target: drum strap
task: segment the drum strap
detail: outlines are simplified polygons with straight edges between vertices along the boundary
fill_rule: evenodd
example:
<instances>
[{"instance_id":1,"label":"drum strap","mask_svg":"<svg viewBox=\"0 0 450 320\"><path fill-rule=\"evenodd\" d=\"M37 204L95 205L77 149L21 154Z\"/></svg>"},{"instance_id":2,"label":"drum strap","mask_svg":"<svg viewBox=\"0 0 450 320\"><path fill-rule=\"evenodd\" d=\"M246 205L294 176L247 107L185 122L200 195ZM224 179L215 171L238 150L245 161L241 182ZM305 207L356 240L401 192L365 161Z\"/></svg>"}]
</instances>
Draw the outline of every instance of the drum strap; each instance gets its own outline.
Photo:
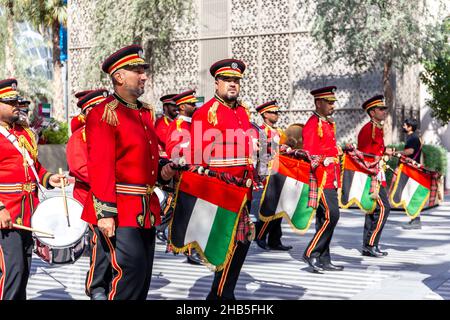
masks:
<instances>
[{"instance_id":1,"label":"drum strap","mask_svg":"<svg viewBox=\"0 0 450 320\"><path fill-rule=\"evenodd\" d=\"M37 182L40 183L40 180L34 165L34 161L31 158L27 150L23 152L15 135L11 134L7 129L2 126L0 126L0 132L7 140L11 142L18 151L25 159L32 170Z\"/></svg>"}]
</instances>

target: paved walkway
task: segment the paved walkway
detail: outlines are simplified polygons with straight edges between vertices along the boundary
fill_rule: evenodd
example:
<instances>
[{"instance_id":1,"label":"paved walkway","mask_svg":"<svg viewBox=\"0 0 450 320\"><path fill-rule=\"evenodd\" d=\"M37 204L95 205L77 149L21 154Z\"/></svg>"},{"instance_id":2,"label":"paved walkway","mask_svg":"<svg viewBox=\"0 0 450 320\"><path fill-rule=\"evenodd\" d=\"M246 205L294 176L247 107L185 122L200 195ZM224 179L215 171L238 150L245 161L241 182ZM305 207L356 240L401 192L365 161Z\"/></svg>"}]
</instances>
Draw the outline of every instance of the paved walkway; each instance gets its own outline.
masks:
<instances>
[{"instance_id":1,"label":"paved walkway","mask_svg":"<svg viewBox=\"0 0 450 320\"><path fill-rule=\"evenodd\" d=\"M381 241L382 248L390 252L387 257L379 258L363 257L360 252L364 217L359 210L343 210L332 242L331 251L334 262L345 265L344 272L328 272L324 274L313 274L308 272L305 264L301 259L302 253L313 234L313 224L306 235L300 236L293 233L288 225L283 223L284 243L295 247L289 252L263 251L253 243L246 260L236 290L236 298L241 299L303 299L450 299L450 198L440 206L422 213L422 230L403 230L400 225L409 220L403 212L393 211L387 222ZM208 292L212 279L212 274L205 266L196 266L188 264L184 256L163 253L166 247L157 241L153 278L148 299L204 299ZM32 272L28 287L28 299L88 299L84 294L84 282L89 262L87 257L82 257L74 265L49 266L35 257L33 261Z\"/></svg>"}]
</instances>

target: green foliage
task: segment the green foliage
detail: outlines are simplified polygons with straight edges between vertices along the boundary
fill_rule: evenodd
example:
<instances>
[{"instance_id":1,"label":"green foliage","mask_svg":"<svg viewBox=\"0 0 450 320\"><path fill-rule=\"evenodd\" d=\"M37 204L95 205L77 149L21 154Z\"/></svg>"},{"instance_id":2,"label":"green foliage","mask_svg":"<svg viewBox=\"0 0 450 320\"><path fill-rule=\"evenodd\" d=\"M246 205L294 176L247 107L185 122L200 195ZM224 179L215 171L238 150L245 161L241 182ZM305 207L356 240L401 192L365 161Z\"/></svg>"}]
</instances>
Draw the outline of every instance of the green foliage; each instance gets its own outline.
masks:
<instances>
[{"instance_id":1,"label":"green foliage","mask_svg":"<svg viewBox=\"0 0 450 320\"><path fill-rule=\"evenodd\" d=\"M428 88L428 89L431 94L432 98L426 102L432 111L432 116L440 120L443 125L447 124L450 120L450 47L448 43L450 32L450 18L447 18L442 25L442 29L445 36L442 41L442 46L435 51L434 57L424 62L425 71L421 74L420 78Z\"/></svg>"},{"instance_id":2,"label":"green foliage","mask_svg":"<svg viewBox=\"0 0 450 320\"><path fill-rule=\"evenodd\" d=\"M89 82L98 82L105 79L105 75L101 72L99 65L109 54L124 46L132 44L141 44L145 51L145 57L150 66L150 74L166 66L169 62L171 40L178 20L186 18L190 9L191 1L175 0L119 0L115 1L103 0L96 0L94 28L95 34L95 46L90 50L91 64L87 64L84 69L82 78ZM89 83L85 83L86 88Z\"/></svg>"},{"instance_id":3,"label":"green foliage","mask_svg":"<svg viewBox=\"0 0 450 320\"><path fill-rule=\"evenodd\" d=\"M401 68L409 64L418 62L421 56L429 52L428 48L434 43L439 34L436 24L428 21L424 18L429 16L425 5L422 1L400 0L347 0L343 2L339 0L318 0L314 17L313 36L322 48L321 52L328 61L335 61L341 58L348 64L359 69L365 68L369 69L378 67L380 63L392 61L394 67Z\"/></svg>"},{"instance_id":4,"label":"green foliage","mask_svg":"<svg viewBox=\"0 0 450 320\"><path fill-rule=\"evenodd\" d=\"M52 118L51 125L42 131L42 135L47 144L66 144L68 140L69 136L68 135L68 124L65 122L60 122L53 119Z\"/></svg>"}]
</instances>

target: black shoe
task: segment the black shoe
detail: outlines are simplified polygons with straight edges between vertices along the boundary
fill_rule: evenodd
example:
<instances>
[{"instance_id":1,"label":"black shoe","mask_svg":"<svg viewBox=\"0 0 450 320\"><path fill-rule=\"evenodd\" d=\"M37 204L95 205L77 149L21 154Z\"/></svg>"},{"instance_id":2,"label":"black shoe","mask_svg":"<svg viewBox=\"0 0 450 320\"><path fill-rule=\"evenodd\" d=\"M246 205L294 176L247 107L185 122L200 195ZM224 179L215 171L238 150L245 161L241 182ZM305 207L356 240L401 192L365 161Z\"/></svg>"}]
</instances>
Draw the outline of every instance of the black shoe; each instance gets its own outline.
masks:
<instances>
[{"instance_id":1,"label":"black shoe","mask_svg":"<svg viewBox=\"0 0 450 320\"><path fill-rule=\"evenodd\" d=\"M421 224L420 217L418 217L411 220L407 223L403 224L402 227L404 229L410 230L413 229L421 229Z\"/></svg>"},{"instance_id":2,"label":"black shoe","mask_svg":"<svg viewBox=\"0 0 450 320\"><path fill-rule=\"evenodd\" d=\"M321 265L317 258L313 257L308 257L304 255L303 257L303 261L308 264L311 268L313 272L318 273L320 273L324 270Z\"/></svg>"},{"instance_id":3,"label":"black shoe","mask_svg":"<svg viewBox=\"0 0 450 320\"><path fill-rule=\"evenodd\" d=\"M192 255L187 255L187 262L194 265L200 265L202 264L202 260L200 256L196 251L192 251L191 254Z\"/></svg>"},{"instance_id":4,"label":"black shoe","mask_svg":"<svg viewBox=\"0 0 450 320\"><path fill-rule=\"evenodd\" d=\"M281 244L279 244L275 246L270 246L268 247L272 250L284 251L288 251L292 249L294 247L290 246L286 246L280 243Z\"/></svg>"},{"instance_id":5,"label":"black shoe","mask_svg":"<svg viewBox=\"0 0 450 320\"><path fill-rule=\"evenodd\" d=\"M256 244L261 248L264 250L270 250L269 246L268 246L264 240L256 240Z\"/></svg>"},{"instance_id":6,"label":"black shoe","mask_svg":"<svg viewBox=\"0 0 450 320\"><path fill-rule=\"evenodd\" d=\"M345 268L343 267L345 266L335 265L330 262L324 262L326 263L322 263L321 266L325 271L341 271Z\"/></svg>"},{"instance_id":7,"label":"black shoe","mask_svg":"<svg viewBox=\"0 0 450 320\"><path fill-rule=\"evenodd\" d=\"M364 246L362 249L362 255L364 256L377 257L381 257L382 255L382 254L377 252L373 246Z\"/></svg>"},{"instance_id":8,"label":"black shoe","mask_svg":"<svg viewBox=\"0 0 450 320\"><path fill-rule=\"evenodd\" d=\"M106 294L101 292L98 292L91 295L91 300L107 300Z\"/></svg>"},{"instance_id":9,"label":"black shoe","mask_svg":"<svg viewBox=\"0 0 450 320\"><path fill-rule=\"evenodd\" d=\"M385 251L381 251L378 246L375 246L375 250L376 252L381 254L383 256L387 256L388 254L389 253Z\"/></svg>"}]
</instances>

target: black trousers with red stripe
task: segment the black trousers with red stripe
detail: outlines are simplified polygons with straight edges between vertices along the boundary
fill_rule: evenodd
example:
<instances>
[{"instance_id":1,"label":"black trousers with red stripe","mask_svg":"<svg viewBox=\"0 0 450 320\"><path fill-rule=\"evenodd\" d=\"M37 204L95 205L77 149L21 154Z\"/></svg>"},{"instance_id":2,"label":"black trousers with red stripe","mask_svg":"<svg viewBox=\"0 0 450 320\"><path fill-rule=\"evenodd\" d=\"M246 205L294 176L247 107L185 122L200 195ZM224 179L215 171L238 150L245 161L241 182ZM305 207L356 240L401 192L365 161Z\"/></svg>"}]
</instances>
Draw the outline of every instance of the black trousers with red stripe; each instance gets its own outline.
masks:
<instances>
[{"instance_id":1,"label":"black trousers with red stripe","mask_svg":"<svg viewBox=\"0 0 450 320\"><path fill-rule=\"evenodd\" d=\"M0 300L26 300L26 288L30 274L32 255L33 242L31 232L22 230L12 230L0 229Z\"/></svg>"},{"instance_id":2,"label":"black trousers with red stripe","mask_svg":"<svg viewBox=\"0 0 450 320\"><path fill-rule=\"evenodd\" d=\"M316 221L315 226L316 232L313 238L308 245L304 253L305 256L318 258L323 262L330 262L331 260L329 247L333 234L335 228L340 216L340 213L338 201L337 189L324 189L316 213Z\"/></svg>"},{"instance_id":3,"label":"black trousers with red stripe","mask_svg":"<svg viewBox=\"0 0 450 320\"><path fill-rule=\"evenodd\" d=\"M267 243L269 247L275 247L281 244L282 230L281 224L282 222L282 218L278 218L269 222L265 222L258 220L255 225L256 235L258 240L262 240L266 241L267 237Z\"/></svg>"},{"instance_id":4,"label":"black trousers with red stripe","mask_svg":"<svg viewBox=\"0 0 450 320\"><path fill-rule=\"evenodd\" d=\"M94 226L89 225L89 233L91 245L91 250L90 267L87 273L85 284L86 294L91 297L97 294L107 295L112 278L112 267L104 249L104 247L101 243L101 238L98 237L97 233L94 232ZM105 243L106 247L108 245Z\"/></svg>"},{"instance_id":5,"label":"black trousers with red stripe","mask_svg":"<svg viewBox=\"0 0 450 320\"><path fill-rule=\"evenodd\" d=\"M115 232L115 236L111 238L105 237L95 225L94 230L110 265L112 269L112 278L108 285L108 290L106 293L109 300L145 300L148 294L151 280L155 247L155 228L147 229L128 227L118 227Z\"/></svg>"},{"instance_id":6,"label":"black trousers with red stripe","mask_svg":"<svg viewBox=\"0 0 450 320\"><path fill-rule=\"evenodd\" d=\"M365 222L363 234L363 246L378 246L382 231L389 215L390 211L390 204L388 198L387 192L385 187L380 187L379 196L377 199L377 205L375 211L371 214L365 214Z\"/></svg>"},{"instance_id":7,"label":"black trousers with red stripe","mask_svg":"<svg viewBox=\"0 0 450 320\"><path fill-rule=\"evenodd\" d=\"M249 240L244 243L238 241L232 257L222 271L216 272L215 271L213 283L210 291L206 299L209 300L235 300L234 292L238 279L240 272L244 262L251 243Z\"/></svg>"}]
</instances>

